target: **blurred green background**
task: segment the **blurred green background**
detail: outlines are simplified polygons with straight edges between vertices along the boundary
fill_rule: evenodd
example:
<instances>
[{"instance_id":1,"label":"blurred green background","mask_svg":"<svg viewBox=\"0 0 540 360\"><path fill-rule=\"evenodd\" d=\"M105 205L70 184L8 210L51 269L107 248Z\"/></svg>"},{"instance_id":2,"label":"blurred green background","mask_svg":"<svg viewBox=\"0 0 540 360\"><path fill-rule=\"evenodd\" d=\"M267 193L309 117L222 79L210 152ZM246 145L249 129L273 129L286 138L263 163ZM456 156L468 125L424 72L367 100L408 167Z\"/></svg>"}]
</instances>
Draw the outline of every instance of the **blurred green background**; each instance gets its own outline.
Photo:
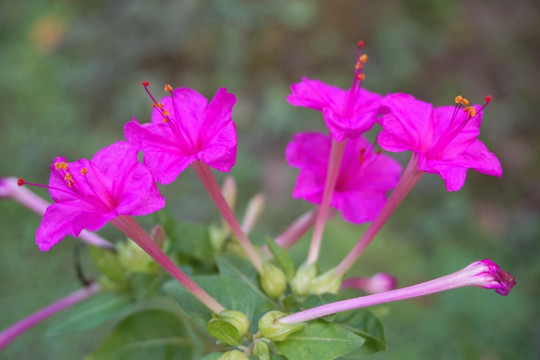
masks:
<instances>
[{"instance_id":1,"label":"blurred green background","mask_svg":"<svg viewBox=\"0 0 540 360\"><path fill-rule=\"evenodd\" d=\"M2 1L0 2L0 176L16 176L46 184L50 162L56 156L65 156L69 161L92 156L97 150L123 138L123 124L135 116L142 122L148 121L152 105L140 83L147 79L158 97L164 83L194 88L209 97L224 85L239 98L234 113L239 139L238 162L232 172L239 185L239 214L250 197L260 191L267 195L267 207L256 231L258 235L276 236L293 218L312 207L290 197L296 173L285 164L282 152L294 132L325 129L320 113L290 106L285 100L290 84L307 75L346 88L351 82L357 41L362 38L367 43L366 88L383 93L403 91L438 105L449 104L458 93L478 103L489 93L494 99L485 112L481 138L499 158L505 171L502 180L470 171L463 190L448 194L440 177L426 174L358 263L353 273L367 275L382 271L395 274L403 287L460 269L474 260L490 257L517 278L517 286L507 299L487 290L468 288L375 308L385 326L389 350L373 359L540 359L539 221L540 187L539 129L540 64L539 3L533 0L454 1L438 0L320 1L294 0L258 1L106 1ZM79 287L73 265L74 239L67 239L47 253L40 253L33 240L40 218L10 201L0 201L0 330ZM48 337L46 321L11 344L1 355L1 359L79 359L104 339L107 327ZM217 212L190 170L172 185L161 188L176 219L204 222L218 221ZM364 231L335 218L327 229L323 246L323 271L338 262ZM299 262L305 255L307 237L293 251ZM113 241L121 236L108 226L100 233ZM149 227L152 217L142 220ZM398 157L405 163L408 154Z\"/></svg>"}]
</instances>

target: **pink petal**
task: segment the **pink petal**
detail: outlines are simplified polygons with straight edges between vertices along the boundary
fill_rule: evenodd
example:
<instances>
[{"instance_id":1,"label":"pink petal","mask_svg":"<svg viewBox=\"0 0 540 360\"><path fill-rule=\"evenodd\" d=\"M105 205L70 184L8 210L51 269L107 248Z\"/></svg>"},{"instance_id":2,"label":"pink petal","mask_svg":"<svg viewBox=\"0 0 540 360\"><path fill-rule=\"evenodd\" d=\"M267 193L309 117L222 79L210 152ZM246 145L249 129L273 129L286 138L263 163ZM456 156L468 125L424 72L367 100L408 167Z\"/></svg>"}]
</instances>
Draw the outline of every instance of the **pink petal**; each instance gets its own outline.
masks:
<instances>
[{"instance_id":1,"label":"pink petal","mask_svg":"<svg viewBox=\"0 0 540 360\"><path fill-rule=\"evenodd\" d=\"M287 96L287 101L292 105L305 107L321 111L327 107L333 108L337 112L346 95L346 91L337 87L329 85L318 80L313 80L303 77L301 82L291 85L292 94Z\"/></svg>"},{"instance_id":2,"label":"pink petal","mask_svg":"<svg viewBox=\"0 0 540 360\"><path fill-rule=\"evenodd\" d=\"M401 93L395 93L387 96L383 102L391 111L377 120L383 128L377 139L380 146L385 150L395 152L406 151L411 150L417 152L423 151L428 148L431 142L432 113L433 109L432 105L416 99L410 95Z\"/></svg>"},{"instance_id":3,"label":"pink petal","mask_svg":"<svg viewBox=\"0 0 540 360\"><path fill-rule=\"evenodd\" d=\"M83 228L88 228L95 231L104 226L108 219L104 216L100 214L92 214L88 212L82 211L77 203L54 203L48 207L43 217L40 225L36 232L36 242L41 251L47 251L66 236L71 235L75 237L79 235ZM91 229L86 225L91 223Z\"/></svg>"},{"instance_id":4,"label":"pink petal","mask_svg":"<svg viewBox=\"0 0 540 360\"><path fill-rule=\"evenodd\" d=\"M461 158L462 164L479 172L493 176L502 177L502 168L500 163L496 156L488 150L486 146L479 140L477 140L464 150Z\"/></svg>"},{"instance_id":5,"label":"pink petal","mask_svg":"<svg viewBox=\"0 0 540 360\"><path fill-rule=\"evenodd\" d=\"M360 190L358 191L350 191L342 193L336 193L332 199L331 206L337 209L339 209L344 219L352 223L359 224L374 220L386 201L386 197L385 192L369 192L365 190Z\"/></svg>"}]
</instances>

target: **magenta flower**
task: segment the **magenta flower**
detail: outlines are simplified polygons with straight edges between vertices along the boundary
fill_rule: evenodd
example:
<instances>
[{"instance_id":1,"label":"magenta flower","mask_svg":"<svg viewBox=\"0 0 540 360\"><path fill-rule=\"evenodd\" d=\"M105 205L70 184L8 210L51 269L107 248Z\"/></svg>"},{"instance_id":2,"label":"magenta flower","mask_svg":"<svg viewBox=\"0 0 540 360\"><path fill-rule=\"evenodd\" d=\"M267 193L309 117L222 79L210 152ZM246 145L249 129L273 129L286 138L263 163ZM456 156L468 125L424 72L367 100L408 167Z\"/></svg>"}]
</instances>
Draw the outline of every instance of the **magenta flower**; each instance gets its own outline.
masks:
<instances>
[{"instance_id":1,"label":"magenta flower","mask_svg":"<svg viewBox=\"0 0 540 360\"><path fill-rule=\"evenodd\" d=\"M367 55L359 53L364 42L360 41L358 47L354 78L351 88L346 90L330 85L318 80L313 80L303 77L301 82L291 85L292 94L287 96L287 101L293 105L314 109L322 112L326 124L333 138L339 142L349 138L354 138L371 129L377 118L385 108L381 106L382 96L362 88L361 84L365 77L362 71L363 65L367 60Z\"/></svg>"},{"instance_id":2,"label":"magenta flower","mask_svg":"<svg viewBox=\"0 0 540 360\"><path fill-rule=\"evenodd\" d=\"M363 223L374 219L386 201L386 193L397 184L401 170L399 163L387 156L373 151L372 145L361 136L347 142L334 190L330 202L330 206L340 211L345 219L354 223ZM319 133L299 133L294 136L294 140L288 144L286 151L286 158L289 165L301 169L293 192L293 198L301 198L316 204L321 204L327 173L332 140L329 136Z\"/></svg>"},{"instance_id":3,"label":"magenta flower","mask_svg":"<svg viewBox=\"0 0 540 360\"><path fill-rule=\"evenodd\" d=\"M307 321L328 315L344 311L395 301L407 299L453 289L468 286L481 287L494 290L503 296L507 296L516 283L515 279L508 273L500 269L500 267L489 259L474 262L463 269L451 274L426 282L408 287L384 292L377 294L345 300L327 304L290 315L279 320L280 323L289 324Z\"/></svg>"},{"instance_id":4,"label":"magenta flower","mask_svg":"<svg viewBox=\"0 0 540 360\"><path fill-rule=\"evenodd\" d=\"M137 161L137 149L125 142L118 142L98 151L91 160L83 159L68 164L63 157L57 157L51 165L51 174L48 188L51 196L55 203L47 207L41 223L36 233L36 241L41 251L47 251L67 235L78 236L83 229L94 231L99 230L109 221L123 215L145 215L161 209L165 204L165 198L161 196L153 178L147 168ZM36 184L26 183L30 185L44 186Z\"/></svg>"},{"instance_id":5,"label":"magenta flower","mask_svg":"<svg viewBox=\"0 0 540 360\"><path fill-rule=\"evenodd\" d=\"M418 100L408 94L396 93L386 97L384 102L391 111L378 120L383 129L378 138L379 145L387 151L398 152L412 150L417 156L418 170L430 173L438 174L445 180L448 191L457 191L463 186L466 176L466 172L470 168L485 174L502 177L502 169L498 160L478 138L483 109L491 100L490 96L486 97L486 103L482 106L476 105L468 107L468 101L460 96L456 97L456 106L445 106L434 108L431 104Z\"/></svg>"},{"instance_id":6,"label":"magenta flower","mask_svg":"<svg viewBox=\"0 0 540 360\"><path fill-rule=\"evenodd\" d=\"M136 119L126 124L124 131L126 139L144 152L144 163L149 167L157 182L164 184L169 184L194 161L198 160L220 171L229 171L235 165L237 140L235 126L231 118L232 108L236 101L235 96L222 88L218 91L210 103L200 94L194 90L187 88L179 88L173 89L169 84L165 88L172 95L157 102L147 89L148 83L142 82L154 102L154 110L152 114L152 122L142 125L138 123Z\"/></svg>"}]
</instances>

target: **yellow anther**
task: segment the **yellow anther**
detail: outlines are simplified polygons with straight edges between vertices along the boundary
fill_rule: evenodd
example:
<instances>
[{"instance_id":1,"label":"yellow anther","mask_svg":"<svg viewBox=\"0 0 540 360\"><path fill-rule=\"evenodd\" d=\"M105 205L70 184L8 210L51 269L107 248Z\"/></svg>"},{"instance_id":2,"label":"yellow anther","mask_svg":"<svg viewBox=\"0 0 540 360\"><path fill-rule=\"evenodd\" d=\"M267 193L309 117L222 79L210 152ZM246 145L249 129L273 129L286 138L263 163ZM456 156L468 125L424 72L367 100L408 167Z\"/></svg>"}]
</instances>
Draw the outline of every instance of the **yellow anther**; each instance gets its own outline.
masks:
<instances>
[{"instance_id":1,"label":"yellow anther","mask_svg":"<svg viewBox=\"0 0 540 360\"><path fill-rule=\"evenodd\" d=\"M462 98L461 103L462 105L467 106L469 105L469 103L468 99L464 98Z\"/></svg>"},{"instance_id":2,"label":"yellow anther","mask_svg":"<svg viewBox=\"0 0 540 360\"><path fill-rule=\"evenodd\" d=\"M64 162L57 162L59 163L55 163L55 169L59 170L60 169L67 170L68 168L68 164Z\"/></svg>"},{"instance_id":3,"label":"yellow anther","mask_svg":"<svg viewBox=\"0 0 540 360\"><path fill-rule=\"evenodd\" d=\"M164 91L169 92L173 90L173 88L170 84L166 84L164 87Z\"/></svg>"},{"instance_id":4,"label":"yellow anther","mask_svg":"<svg viewBox=\"0 0 540 360\"><path fill-rule=\"evenodd\" d=\"M160 101L157 105L157 108L158 106L161 110L163 107L163 105Z\"/></svg>"},{"instance_id":5,"label":"yellow anther","mask_svg":"<svg viewBox=\"0 0 540 360\"><path fill-rule=\"evenodd\" d=\"M164 117L162 121L164 123L166 123L170 120L166 117Z\"/></svg>"},{"instance_id":6,"label":"yellow anther","mask_svg":"<svg viewBox=\"0 0 540 360\"><path fill-rule=\"evenodd\" d=\"M74 183L74 181L73 180L69 180L68 183L68 187L71 188L73 187Z\"/></svg>"},{"instance_id":7,"label":"yellow anther","mask_svg":"<svg viewBox=\"0 0 540 360\"><path fill-rule=\"evenodd\" d=\"M66 173L65 178L64 176L64 180L67 180L68 182L73 181L72 175L70 173Z\"/></svg>"},{"instance_id":8,"label":"yellow anther","mask_svg":"<svg viewBox=\"0 0 540 360\"><path fill-rule=\"evenodd\" d=\"M86 175L88 173L88 169L86 168L81 168L80 172L82 175Z\"/></svg>"},{"instance_id":9,"label":"yellow anther","mask_svg":"<svg viewBox=\"0 0 540 360\"><path fill-rule=\"evenodd\" d=\"M357 79L361 81L365 80L365 74L363 73L361 73L357 75Z\"/></svg>"},{"instance_id":10,"label":"yellow anther","mask_svg":"<svg viewBox=\"0 0 540 360\"><path fill-rule=\"evenodd\" d=\"M359 58L359 61L363 63L366 63L368 59L368 56L366 54L362 54Z\"/></svg>"},{"instance_id":11,"label":"yellow anther","mask_svg":"<svg viewBox=\"0 0 540 360\"><path fill-rule=\"evenodd\" d=\"M152 106L154 108L158 107L157 106L157 104L153 103Z\"/></svg>"},{"instance_id":12,"label":"yellow anther","mask_svg":"<svg viewBox=\"0 0 540 360\"><path fill-rule=\"evenodd\" d=\"M170 115L169 111L167 110L163 110L163 116L166 116Z\"/></svg>"},{"instance_id":13,"label":"yellow anther","mask_svg":"<svg viewBox=\"0 0 540 360\"><path fill-rule=\"evenodd\" d=\"M357 70L362 68L363 67L363 63L359 61L357 61L355 65L355 69L357 69Z\"/></svg>"},{"instance_id":14,"label":"yellow anther","mask_svg":"<svg viewBox=\"0 0 540 360\"><path fill-rule=\"evenodd\" d=\"M463 98L461 95L459 95L455 97L455 103L457 104L462 102Z\"/></svg>"},{"instance_id":15,"label":"yellow anther","mask_svg":"<svg viewBox=\"0 0 540 360\"><path fill-rule=\"evenodd\" d=\"M468 107L468 111L467 112L470 117L474 117L476 114L476 110L471 106L472 107Z\"/></svg>"}]
</instances>

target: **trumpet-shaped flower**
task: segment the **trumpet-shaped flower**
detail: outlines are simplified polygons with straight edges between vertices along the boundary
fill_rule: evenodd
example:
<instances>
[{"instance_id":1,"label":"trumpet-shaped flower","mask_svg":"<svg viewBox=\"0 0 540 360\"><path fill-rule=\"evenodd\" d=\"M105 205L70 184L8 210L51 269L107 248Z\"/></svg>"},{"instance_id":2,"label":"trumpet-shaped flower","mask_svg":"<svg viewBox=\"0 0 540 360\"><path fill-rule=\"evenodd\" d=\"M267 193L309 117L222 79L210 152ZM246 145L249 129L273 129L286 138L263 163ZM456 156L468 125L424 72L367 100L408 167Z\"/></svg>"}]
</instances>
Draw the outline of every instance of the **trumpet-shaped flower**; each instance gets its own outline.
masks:
<instances>
[{"instance_id":1,"label":"trumpet-shaped flower","mask_svg":"<svg viewBox=\"0 0 540 360\"><path fill-rule=\"evenodd\" d=\"M397 184L401 170L399 163L387 156L378 152L374 152L371 144L361 136L347 142L333 194L331 199L330 206L340 211L345 219L354 223L363 223L374 219L386 201L386 193ZM294 140L288 144L286 151L286 159L291 166L301 169L293 192L293 198L301 198L313 203L319 204L322 198L327 172L332 140L329 136L319 133L299 133L294 136Z\"/></svg>"},{"instance_id":2,"label":"trumpet-shaped flower","mask_svg":"<svg viewBox=\"0 0 540 360\"><path fill-rule=\"evenodd\" d=\"M477 261L456 272L433 280L407 287L366 296L331 303L296 313L280 319L278 323L285 324L289 324L298 323L314 319L335 313L384 303L412 298L467 286L472 286L493 289L498 293L506 297L516 283L515 279L507 272L500 269L500 267L489 259L485 259Z\"/></svg>"},{"instance_id":3,"label":"trumpet-shaped flower","mask_svg":"<svg viewBox=\"0 0 540 360\"><path fill-rule=\"evenodd\" d=\"M445 180L448 191L457 191L463 186L467 170L471 168L479 172L500 177L502 176L502 169L498 160L478 138L484 108L491 100L490 96L486 97L486 102L483 106L477 105L469 106L468 100L460 96L456 97L456 106L445 106L433 108L431 104L418 100L408 94L396 93L387 96L384 102L391 111L378 120L383 129L378 138L379 145L385 150L395 152L412 151L418 156L418 170L430 173L438 174Z\"/></svg>"},{"instance_id":4,"label":"trumpet-shaped flower","mask_svg":"<svg viewBox=\"0 0 540 360\"><path fill-rule=\"evenodd\" d=\"M172 95L157 102L148 90L148 82L143 82L144 87L154 102L154 108L151 123L139 124L136 119L126 124L124 130L126 139L144 152L144 163L149 167L157 182L164 184L172 183L179 174L193 162L198 160L220 171L229 171L235 165L237 140L235 126L231 116L232 108L236 101L235 96L222 88L218 91L210 103L200 94L194 90L187 88L179 88L173 89L169 84L164 87Z\"/></svg>"},{"instance_id":5,"label":"trumpet-shaped flower","mask_svg":"<svg viewBox=\"0 0 540 360\"><path fill-rule=\"evenodd\" d=\"M350 89L346 90L330 85L318 80L309 79L305 77L298 83L291 85L292 94L287 96L287 101L293 105L311 108L322 112L326 124L332 136L336 141L340 142L346 139L352 139L371 129L377 118L385 108L381 106L382 96L371 92L361 87L365 76L362 72L363 66L367 59L367 55L361 54L360 50L363 45L363 41L359 41L353 82Z\"/></svg>"},{"instance_id":6,"label":"trumpet-shaped flower","mask_svg":"<svg viewBox=\"0 0 540 360\"><path fill-rule=\"evenodd\" d=\"M123 215L145 215L161 209L165 204L165 198L161 196L153 178L148 169L137 161L137 149L125 142L119 142L106 147L95 154L91 160L83 159L69 163L62 157L57 157L51 165L51 174L48 188L54 203L47 208L36 234L36 241L41 251L47 251L67 235L78 236L83 229L94 231L99 230L109 221ZM24 180L20 179L19 184L24 184ZM45 186L37 184L26 183L30 185Z\"/></svg>"}]
</instances>

